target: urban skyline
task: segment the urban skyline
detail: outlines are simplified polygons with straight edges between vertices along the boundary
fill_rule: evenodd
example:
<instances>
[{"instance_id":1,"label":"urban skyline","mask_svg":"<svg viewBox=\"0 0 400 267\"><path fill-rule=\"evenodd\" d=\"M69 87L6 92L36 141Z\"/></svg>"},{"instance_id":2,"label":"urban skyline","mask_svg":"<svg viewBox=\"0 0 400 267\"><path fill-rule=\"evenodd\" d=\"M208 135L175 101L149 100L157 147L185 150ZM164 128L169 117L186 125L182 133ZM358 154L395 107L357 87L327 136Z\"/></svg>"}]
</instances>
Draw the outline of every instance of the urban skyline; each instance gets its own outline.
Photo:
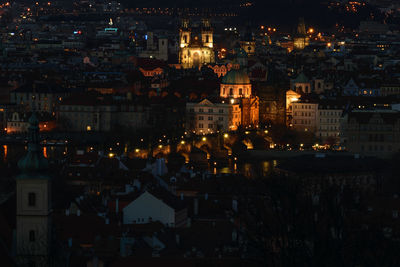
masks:
<instances>
[{"instance_id":1,"label":"urban skyline","mask_svg":"<svg viewBox=\"0 0 400 267\"><path fill-rule=\"evenodd\" d=\"M85 1L5 1L0 4L0 243L0 265L8 267L51 267L210 266L351 266L398 266L400 194L399 172L400 144L400 4L396 1L312 1L298 0L276 1L117 1L89 0Z\"/></svg>"}]
</instances>

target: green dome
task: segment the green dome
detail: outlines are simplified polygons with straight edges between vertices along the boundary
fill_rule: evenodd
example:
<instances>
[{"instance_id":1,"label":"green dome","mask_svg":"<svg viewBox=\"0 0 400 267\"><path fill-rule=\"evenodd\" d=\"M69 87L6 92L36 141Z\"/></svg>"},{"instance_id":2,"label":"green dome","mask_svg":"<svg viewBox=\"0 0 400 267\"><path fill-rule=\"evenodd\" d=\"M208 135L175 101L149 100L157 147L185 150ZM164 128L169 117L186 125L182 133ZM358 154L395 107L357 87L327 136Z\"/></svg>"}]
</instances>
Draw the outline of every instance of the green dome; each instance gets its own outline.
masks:
<instances>
[{"instance_id":1,"label":"green dome","mask_svg":"<svg viewBox=\"0 0 400 267\"><path fill-rule=\"evenodd\" d=\"M47 177L42 173L48 169L48 161L44 158L40 144L39 127L39 121L35 113L29 118L28 139L28 151L26 155L18 162L18 166L21 171L21 175L18 176L19 179L33 179L31 178L43 179L43 178L47 179Z\"/></svg>"},{"instance_id":2,"label":"green dome","mask_svg":"<svg viewBox=\"0 0 400 267\"><path fill-rule=\"evenodd\" d=\"M222 82L222 84L229 84L236 85L250 84L250 80L249 77L246 72L242 69L232 69L223 77Z\"/></svg>"},{"instance_id":3,"label":"green dome","mask_svg":"<svg viewBox=\"0 0 400 267\"><path fill-rule=\"evenodd\" d=\"M22 173L28 173L44 171L48 169L48 161L39 153L35 153L29 152L18 162L18 166Z\"/></svg>"}]
</instances>

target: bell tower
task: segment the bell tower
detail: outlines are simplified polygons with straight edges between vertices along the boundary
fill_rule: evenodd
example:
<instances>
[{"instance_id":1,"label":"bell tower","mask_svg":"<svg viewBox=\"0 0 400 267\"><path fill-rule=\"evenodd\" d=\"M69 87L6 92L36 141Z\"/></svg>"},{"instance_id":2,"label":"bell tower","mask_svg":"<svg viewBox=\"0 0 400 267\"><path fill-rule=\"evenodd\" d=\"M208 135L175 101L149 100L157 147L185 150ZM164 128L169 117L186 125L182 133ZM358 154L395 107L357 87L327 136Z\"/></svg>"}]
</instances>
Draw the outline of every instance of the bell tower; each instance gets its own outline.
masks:
<instances>
[{"instance_id":1,"label":"bell tower","mask_svg":"<svg viewBox=\"0 0 400 267\"><path fill-rule=\"evenodd\" d=\"M48 161L44 158L40 144L39 129L39 122L34 111L29 120L28 152L18 163L21 174L16 177L16 196L17 200L16 223L16 251L18 264L32 266L49 266L49 261L50 233L49 218L51 207L51 197L50 178L45 174L48 168Z\"/></svg>"},{"instance_id":2,"label":"bell tower","mask_svg":"<svg viewBox=\"0 0 400 267\"><path fill-rule=\"evenodd\" d=\"M211 48L213 48L213 30L209 19L202 19L202 31L201 36L202 34L202 40L203 46Z\"/></svg>"},{"instance_id":3,"label":"bell tower","mask_svg":"<svg viewBox=\"0 0 400 267\"><path fill-rule=\"evenodd\" d=\"M184 18L183 20L182 18L182 24L180 30L180 48L188 47L190 43L191 35L190 22L188 18Z\"/></svg>"},{"instance_id":4,"label":"bell tower","mask_svg":"<svg viewBox=\"0 0 400 267\"><path fill-rule=\"evenodd\" d=\"M306 28L304 20L304 18L299 18L299 22L297 28L296 34L294 38L294 48L297 50L303 50L305 47L309 45L309 38L307 35Z\"/></svg>"},{"instance_id":5,"label":"bell tower","mask_svg":"<svg viewBox=\"0 0 400 267\"><path fill-rule=\"evenodd\" d=\"M243 50L248 54L246 55L253 56L255 53L256 47L256 43L254 39L251 27L249 23L248 23L246 27L245 33L240 42L240 45Z\"/></svg>"}]
</instances>

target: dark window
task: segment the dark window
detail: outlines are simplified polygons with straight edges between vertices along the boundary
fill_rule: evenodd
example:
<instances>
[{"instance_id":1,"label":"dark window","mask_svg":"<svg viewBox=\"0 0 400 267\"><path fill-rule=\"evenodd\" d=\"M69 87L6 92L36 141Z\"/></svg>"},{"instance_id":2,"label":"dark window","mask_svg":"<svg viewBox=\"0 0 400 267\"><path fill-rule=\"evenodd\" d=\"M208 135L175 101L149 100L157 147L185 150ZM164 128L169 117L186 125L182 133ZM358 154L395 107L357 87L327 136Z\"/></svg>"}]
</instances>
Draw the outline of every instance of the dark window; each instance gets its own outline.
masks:
<instances>
[{"instance_id":1,"label":"dark window","mask_svg":"<svg viewBox=\"0 0 400 267\"><path fill-rule=\"evenodd\" d=\"M36 205L36 194L32 192L28 194L28 205L31 206L31 207Z\"/></svg>"},{"instance_id":2,"label":"dark window","mask_svg":"<svg viewBox=\"0 0 400 267\"><path fill-rule=\"evenodd\" d=\"M35 242L35 231L34 230L30 230L29 233L29 241L31 242Z\"/></svg>"}]
</instances>

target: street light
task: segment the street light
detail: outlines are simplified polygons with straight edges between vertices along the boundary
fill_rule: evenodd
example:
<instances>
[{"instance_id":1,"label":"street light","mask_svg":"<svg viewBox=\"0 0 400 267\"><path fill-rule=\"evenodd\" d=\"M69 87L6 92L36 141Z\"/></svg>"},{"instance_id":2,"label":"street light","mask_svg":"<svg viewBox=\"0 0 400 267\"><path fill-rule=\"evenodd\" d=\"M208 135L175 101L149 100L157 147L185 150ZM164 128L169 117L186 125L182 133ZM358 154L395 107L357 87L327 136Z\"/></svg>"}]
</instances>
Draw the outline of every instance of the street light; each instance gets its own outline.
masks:
<instances>
[{"instance_id":1,"label":"street light","mask_svg":"<svg viewBox=\"0 0 400 267\"><path fill-rule=\"evenodd\" d=\"M225 133L224 136L224 138L228 138L229 137L228 133Z\"/></svg>"}]
</instances>

